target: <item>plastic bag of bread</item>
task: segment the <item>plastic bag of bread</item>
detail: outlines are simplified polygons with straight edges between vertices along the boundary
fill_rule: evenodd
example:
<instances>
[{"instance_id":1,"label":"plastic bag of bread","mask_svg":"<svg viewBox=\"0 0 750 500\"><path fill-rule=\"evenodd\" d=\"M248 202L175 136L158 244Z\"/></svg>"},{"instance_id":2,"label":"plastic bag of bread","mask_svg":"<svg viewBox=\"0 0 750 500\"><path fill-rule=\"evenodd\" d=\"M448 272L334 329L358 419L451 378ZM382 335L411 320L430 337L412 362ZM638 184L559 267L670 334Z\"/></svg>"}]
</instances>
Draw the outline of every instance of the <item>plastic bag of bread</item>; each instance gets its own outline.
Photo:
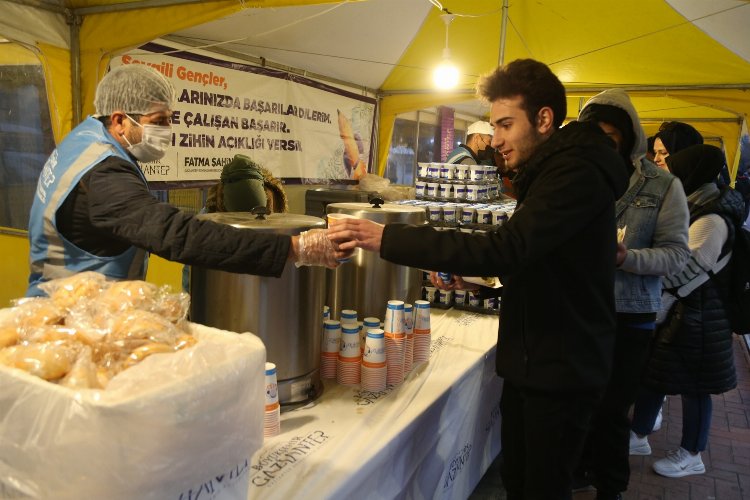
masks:
<instances>
[{"instance_id":1,"label":"plastic bag of bread","mask_svg":"<svg viewBox=\"0 0 750 500\"><path fill-rule=\"evenodd\" d=\"M56 342L17 344L0 350L0 364L19 369L46 380L56 380L66 375L70 370L78 354L78 349L74 346L66 343Z\"/></svg>"},{"instance_id":2,"label":"plastic bag of bread","mask_svg":"<svg viewBox=\"0 0 750 500\"><path fill-rule=\"evenodd\" d=\"M39 288L46 293L53 302L59 307L65 309L70 309L82 300L87 300L98 296L109 284L103 274L91 271L87 271L73 275L69 277L56 279L48 281L39 285Z\"/></svg>"},{"instance_id":3,"label":"plastic bag of bread","mask_svg":"<svg viewBox=\"0 0 750 500\"><path fill-rule=\"evenodd\" d=\"M144 281L134 280L124 281L111 282L108 286L97 299L97 306L112 313L131 309L152 310L155 305L159 288L155 285Z\"/></svg>"},{"instance_id":4,"label":"plastic bag of bread","mask_svg":"<svg viewBox=\"0 0 750 500\"><path fill-rule=\"evenodd\" d=\"M134 309L124 311L112 316L109 332L104 340L111 343L120 340L138 340L142 339L174 346L178 337L184 333L170 321L155 313L148 311Z\"/></svg>"},{"instance_id":5,"label":"plastic bag of bread","mask_svg":"<svg viewBox=\"0 0 750 500\"><path fill-rule=\"evenodd\" d=\"M175 293L171 293L168 286L163 286L159 291L158 295L151 310L167 319L173 323L177 324L184 320L187 316L190 304L190 299L189 295L183 292Z\"/></svg>"},{"instance_id":6,"label":"plastic bag of bread","mask_svg":"<svg viewBox=\"0 0 750 500\"><path fill-rule=\"evenodd\" d=\"M29 298L16 301L16 306L12 309L13 313L13 319L21 334L23 336L26 331L46 325L62 324L66 315L66 311L49 298Z\"/></svg>"},{"instance_id":7,"label":"plastic bag of bread","mask_svg":"<svg viewBox=\"0 0 750 500\"><path fill-rule=\"evenodd\" d=\"M147 339L118 341L111 346L110 354L118 350L120 359L139 358L137 364L108 378L96 363L94 349L83 345L64 367L46 375L52 377L67 372L53 384L26 371L0 364L2 438L0 442L0 497L66 500L92 499L125 500L157 500L167 498L210 498L214 500L247 500L251 458L263 443L265 349L259 338L249 334L240 335L191 324L188 332L179 336L176 345L181 345L183 335L198 341L191 347L171 352ZM1 350L4 361L18 361L20 344ZM0 325L12 323L8 310L0 310ZM49 347L26 348L35 354L48 354ZM107 389L94 388L103 379Z\"/></svg>"}]
</instances>

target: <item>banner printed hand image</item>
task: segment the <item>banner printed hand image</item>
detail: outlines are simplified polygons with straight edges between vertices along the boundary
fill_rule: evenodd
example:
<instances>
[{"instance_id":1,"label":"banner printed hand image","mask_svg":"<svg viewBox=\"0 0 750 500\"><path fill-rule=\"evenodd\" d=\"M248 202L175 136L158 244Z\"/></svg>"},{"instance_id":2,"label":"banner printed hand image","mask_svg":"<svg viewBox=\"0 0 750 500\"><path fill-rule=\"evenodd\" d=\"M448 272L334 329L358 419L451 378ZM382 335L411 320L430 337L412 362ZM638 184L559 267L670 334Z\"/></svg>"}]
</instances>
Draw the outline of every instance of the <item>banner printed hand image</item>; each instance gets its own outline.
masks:
<instances>
[{"instance_id":1,"label":"banner printed hand image","mask_svg":"<svg viewBox=\"0 0 750 500\"><path fill-rule=\"evenodd\" d=\"M359 179L367 174L367 168L362 156L364 147L360 136L354 134L349 119L339 110L337 110L338 116L338 122L340 134L344 147L343 159L345 168L348 176L354 179Z\"/></svg>"}]
</instances>

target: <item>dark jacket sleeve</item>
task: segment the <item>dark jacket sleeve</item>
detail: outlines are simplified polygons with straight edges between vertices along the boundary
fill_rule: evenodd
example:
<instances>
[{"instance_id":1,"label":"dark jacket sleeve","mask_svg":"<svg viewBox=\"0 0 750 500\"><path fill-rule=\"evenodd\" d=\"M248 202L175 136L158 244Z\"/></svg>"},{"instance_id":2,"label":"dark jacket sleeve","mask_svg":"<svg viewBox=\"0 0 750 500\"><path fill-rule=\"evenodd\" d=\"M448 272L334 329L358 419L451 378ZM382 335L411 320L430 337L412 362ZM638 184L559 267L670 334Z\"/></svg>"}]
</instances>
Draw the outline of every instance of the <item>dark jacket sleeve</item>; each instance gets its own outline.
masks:
<instances>
[{"instance_id":1,"label":"dark jacket sleeve","mask_svg":"<svg viewBox=\"0 0 750 500\"><path fill-rule=\"evenodd\" d=\"M290 236L260 233L250 230L242 230L207 221L202 221L167 203L160 202L153 197L132 164L122 161L107 161L93 169L88 176L88 207L92 226L105 238L110 237L143 249L172 261L233 272L273 276L280 276L286 262L291 241Z\"/></svg>"}]
</instances>

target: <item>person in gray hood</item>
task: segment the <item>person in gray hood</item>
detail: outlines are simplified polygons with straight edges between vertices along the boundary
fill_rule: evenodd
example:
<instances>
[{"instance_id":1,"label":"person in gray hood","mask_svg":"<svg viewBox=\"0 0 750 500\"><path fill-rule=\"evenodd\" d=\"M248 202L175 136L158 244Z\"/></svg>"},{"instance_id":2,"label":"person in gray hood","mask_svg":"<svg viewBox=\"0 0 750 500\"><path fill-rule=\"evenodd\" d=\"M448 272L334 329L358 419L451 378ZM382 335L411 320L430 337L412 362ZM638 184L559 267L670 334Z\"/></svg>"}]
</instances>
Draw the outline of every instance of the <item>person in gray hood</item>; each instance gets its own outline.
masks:
<instances>
[{"instance_id":1,"label":"person in gray hood","mask_svg":"<svg viewBox=\"0 0 750 500\"><path fill-rule=\"evenodd\" d=\"M597 488L597 499L617 499L627 488L629 477L629 449L630 427L628 412L636 397L655 326L656 316L660 309L661 277L679 272L689 259L688 234L689 215L686 197L679 179L661 169L645 158L647 139L628 94L619 89L611 89L596 95L586 103L579 116L579 121L597 123L613 141L620 155L625 159L630 175L628 191L616 202L615 212L620 240L617 252L615 290L617 325L613 369L601 403L593 418L579 472Z\"/></svg>"}]
</instances>

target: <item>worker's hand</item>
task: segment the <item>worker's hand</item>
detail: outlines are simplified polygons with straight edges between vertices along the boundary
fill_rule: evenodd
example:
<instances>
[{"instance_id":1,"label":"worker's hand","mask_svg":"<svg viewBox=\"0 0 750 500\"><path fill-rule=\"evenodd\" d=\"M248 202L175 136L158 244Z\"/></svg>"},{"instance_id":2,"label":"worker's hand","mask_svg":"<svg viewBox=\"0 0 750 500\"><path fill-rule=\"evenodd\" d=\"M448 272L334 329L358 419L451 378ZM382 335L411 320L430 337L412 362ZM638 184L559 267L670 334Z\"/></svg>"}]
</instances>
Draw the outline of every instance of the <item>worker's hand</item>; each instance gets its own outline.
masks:
<instances>
[{"instance_id":1,"label":"worker's hand","mask_svg":"<svg viewBox=\"0 0 750 500\"><path fill-rule=\"evenodd\" d=\"M345 252L337 250L336 245L327 237L326 230L322 229L312 229L303 232L298 236L293 238L292 242L295 264L297 267L307 265L311 266L313 265L324 266L332 269L337 267L345 254Z\"/></svg>"},{"instance_id":2,"label":"worker's hand","mask_svg":"<svg viewBox=\"0 0 750 500\"><path fill-rule=\"evenodd\" d=\"M432 284L436 287L443 290L467 290L472 291L477 290L481 287L477 284L469 283L463 280L462 277L456 275L452 275L452 279L448 282L444 282L439 276L437 272L430 272L429 278Z\"/></svg>"},{"instance_id":3,"label":"worker's hand","mask_svg":"<svg viewBox=\"0 0 750 500\"><path fill-rule=\"evenodd\" d=\"M336 244L339 251L352 251L356 248L360 248L376 252L380 251L382 236L385 226L366 219L350 218L329 221L328 238Z\"/></svg>"}]
</instances>

